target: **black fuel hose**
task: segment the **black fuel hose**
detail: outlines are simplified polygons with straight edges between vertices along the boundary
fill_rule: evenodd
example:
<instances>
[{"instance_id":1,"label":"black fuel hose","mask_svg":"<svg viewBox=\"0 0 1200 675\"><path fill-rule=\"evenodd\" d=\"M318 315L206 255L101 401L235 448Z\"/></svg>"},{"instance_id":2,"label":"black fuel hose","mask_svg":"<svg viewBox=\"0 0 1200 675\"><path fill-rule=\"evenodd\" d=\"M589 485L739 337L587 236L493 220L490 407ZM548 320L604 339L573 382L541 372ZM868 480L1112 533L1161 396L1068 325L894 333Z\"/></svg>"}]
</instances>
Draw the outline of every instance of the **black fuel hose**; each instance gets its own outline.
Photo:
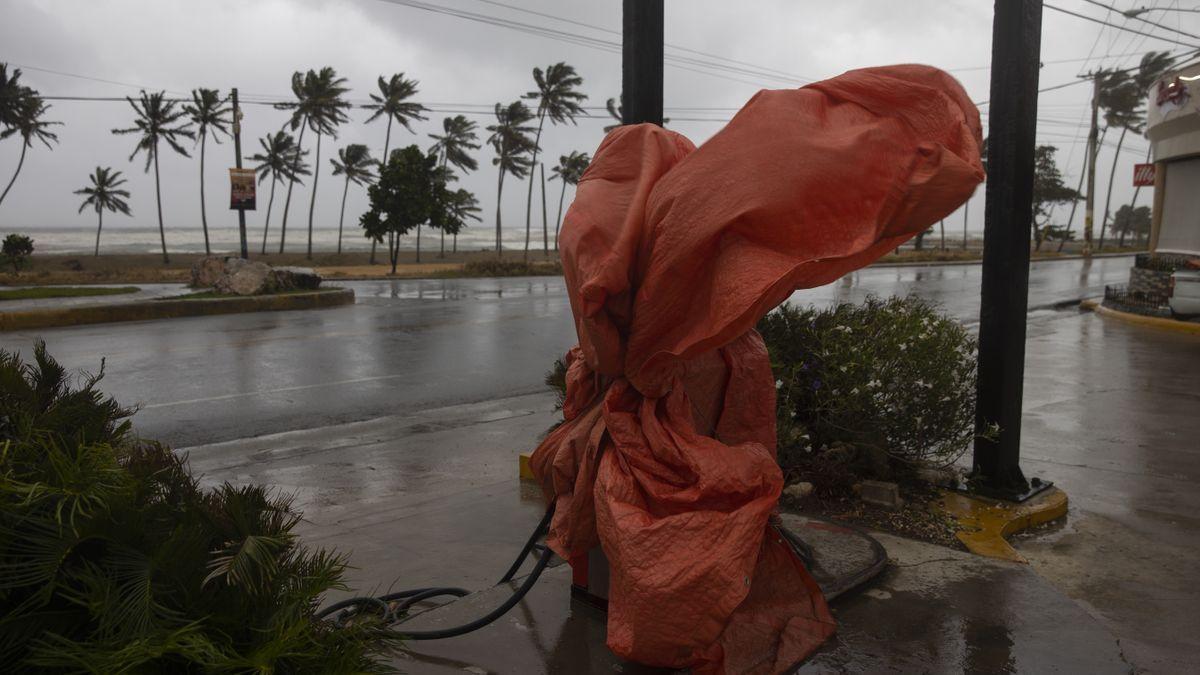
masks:
<instances>
[{"instance_id":1,"label":"black fuel hose","mask_svg":"<svg viewBox=\"0 0 1200 675\"><path fill-rule=\"evenodd\" d=\"M540 550L540 555L533 569L519 588L511 594L507 600L491 612L467 624L438 630L400 632L403 638L414 640L430 640L454 637L468 633L488 625L507 612L520 601L534 585L554 555L550 548L536 542L547 531L556 506L552 503L510 567L497 584L510 582L533 550ZM390 624L403 623L408 617L400 616L416 603L432 598L445 596L462 597L471 594L468 590L455 587L426 587L395 592L376 597L368 596L355 597L340 601L325 608L316 614L316 619L323 619L336 612L340 612L334 621L340 625L353 618L357 613L368 611L372 607L381 608L384 622Z\"/></svg>"}]
</instances>

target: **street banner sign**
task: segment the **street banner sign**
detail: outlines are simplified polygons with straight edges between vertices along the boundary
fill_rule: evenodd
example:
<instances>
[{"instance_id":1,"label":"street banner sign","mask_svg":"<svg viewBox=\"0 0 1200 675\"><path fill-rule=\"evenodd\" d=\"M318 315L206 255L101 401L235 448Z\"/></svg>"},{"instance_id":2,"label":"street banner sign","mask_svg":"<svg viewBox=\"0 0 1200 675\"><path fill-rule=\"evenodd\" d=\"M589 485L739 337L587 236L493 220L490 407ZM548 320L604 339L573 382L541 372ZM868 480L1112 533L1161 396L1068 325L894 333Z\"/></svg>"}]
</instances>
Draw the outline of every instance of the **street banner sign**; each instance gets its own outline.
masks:
<instances>
[{"instance_id":1,"label":"street banner sign","mask_svg":"<svg viewBox=\"0 0 1200 675\"><path fill-rule=\"evenodd\" d=\"M1133 184L1135 187L1140 186L1153 186L1155 181L1155 165L1152 163L1140 163L1135 165L1134 170Z\"/></svg>"},{"instance_id":2,"label":"street banner sign","mask_svg":"<svg viewBox=\"0 0 1200 675\"><path fill-rule=\"evenodd\" d=\"M231 203L230 210L256 210L256 173L254 169L230 168Z\"/></svg>"}]
</instances>

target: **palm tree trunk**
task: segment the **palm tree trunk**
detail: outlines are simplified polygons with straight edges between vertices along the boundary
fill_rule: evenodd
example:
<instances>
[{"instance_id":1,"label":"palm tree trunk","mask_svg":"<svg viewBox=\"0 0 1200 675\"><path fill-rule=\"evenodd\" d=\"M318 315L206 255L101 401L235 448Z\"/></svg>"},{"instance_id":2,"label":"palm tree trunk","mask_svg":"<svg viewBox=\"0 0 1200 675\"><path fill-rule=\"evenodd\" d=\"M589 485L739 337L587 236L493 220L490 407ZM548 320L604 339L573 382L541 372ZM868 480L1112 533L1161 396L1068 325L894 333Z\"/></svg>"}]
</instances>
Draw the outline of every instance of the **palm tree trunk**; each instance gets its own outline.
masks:
<instances>
[{"instance_id":1,"label":"palm tree trunk","mask_svg":"<svg viewBox=\"0 0 1200 675\"><path fill-rule=\"evenodd\" d=\"M399 236L395 233L389 233L389 253L391 265L391 273L394 277L396 273L400 243Z\"/></svg>"},{"instance_id":2,"label":"palm tree trunk","mask_svg":"<svg viewBox=\"0 0 1200 675\"><path fill-rule=\"evenodd\" d=\"M1123 126L1115 152L1110 171L1110 179L1108 185L1103 219L1100 237L1100 250L1102 253L1105 241L1106 229L1109 216L1109 212L1111 201L1112 191L1117 163L1128 128Z\"/></svg>"},{"instance_id":3,"label":"palm tree trunk","mask_svg":"<svg viewBox=\"0 0 1200 675\"><path fill-rule=\"evenodd\" d=\"M1069 217L1066 229L1058 245L1057 252L1062 252L1064 246L1071 233L1073 224L1073 219L1076 212L1079 200L1077 199L1072 202L1071 213ZM1084 157L1084 165L1081 171L1080 179L1077 186L1076 192L1080 194L1087 172L1090 152L1085 148ZM1098 145L1102 145L1104 139L1107 131L1107 127L1102 131L1098 140Z\"/></svg>"},{"instance_id":4,"label":"palm tree trunk","mask_svg":"<svg viewBox=\"0 0 1200 675\"><path fill-rule=\"evenodd\" d=\"M265 219L263 240L261 254L265 256L268 237L269 224L277 178L273 173L272 176L272 181L267 211Z\"/></svg>"},{"instance_id":5,"label":"palm tree trunk","mask_svg":"<svg viewBox=\"0 0 1200 675\"><path fill-rule=\"evenodd\" d=\"M562 179L562 186L560 192L560 199L558 207L558 213L556 221L555 245L554 248L557 251L559 247L558 243L559 233L561 227L563 203L565 195L566 180Z\"/></svg>"},{"instance_id":6,"label":"palm tree trunk","mask_svg":"<svg viewBox=\"0 0 1200 675\"><path fill-rule=\"evenodd\" d=\"M939 221L940 236L940 240L939 247L941 251L946 251L945 236L945 227L944 218Z\"/></svg>"},{"instance_id":7,"label":"palm tree trunk","mask_svg":"<svg viewBox=\"0 0 1200 675\"><path fill-rule=\"evenodd\" d=\"M281 255L284 251L286 234L286 229L290 208L290 201L295 181L295 170L289 181L288 189L285 200L284 211L281 226L281 238L279 252ZM302 159L301 153L303 137L307 127L307 115L302 120L301 131L297 139L294 169L298 168Z\"/></svg>"},{"instance_id":8,"label":"palm tree trunk","mask_svg":"<svg viewBox=\"0 0 1200 675\"><path fill-rule=\"evenodd\" d=\"M207 228L204 183L204 176L206 141L207 136L206 132L201 131L200 177L200 188L202 223L206 253L206 255L211 255L211 252Z\"/></svg>"},{"instance_id":9,"label":"palm tree trunk","mask_svg":"<svg viewBox=\"0 0 1200 675\"><path fill-rule=\"evenodd\" d=\"M98 224L95 247L94 253L94 257L98 257L98 253L100 240L100 236L102 228L103 210L101 209L97 209L98 217Z\"/></svg>"},{"instance_id":10,"label":"palm tree trunk","mask_svg":"<svg viewBox=\"0 0 1200 675\"><path fill-rule=\"evenodd\" d=\"M539 107L539 124L532 155L532 159L530 167L530 174L527 198L526 229L526 233L524 253L524 258L527 262L530 240L532 193L535 177L535 171L537 168L537 158L540 147L540 136L542 132L544 122L545 114L544 108Z\"/></svg>"},{"instance_id":11,"label":"palm tree trunk","mask_svg":"<svg viewBox=\"0 0 1200 675\"><path fill-rule=\"evenodd\" d=\"M1135 190L1130 205L1131 211L1135 208L1140 193L1141 185L1135 187ZM1147 148L1146 157L1144 161L1148 163L1150 162L1152 150L1152 146ZM1123 247L1127 230L1123 230L1120 242L1120 246ZM1135 243L1140 241L1140 235L1135 235Z\"/></svg>"},{"instance_id":12,"label":"palm tree trunk","mask_svg":"<svg viewBox=\"0 0 1200 675\"><path fill-rule=\"evenodd\" d=\"M548 257L549 251L548 220L546 202L546 198L544 164L539 167L540 175L543 224L543 233L544 257Z\"/></svg>"},{"instance_id":13,"label":"palm tree trunk","mask_svg":"<svg viewBox=\"0 0 1200 675\"><path fill-rule=\"evenodd\" d=\"M968 247L968 227L969 205L969 200L964 203L963 235L962 246L962 250L966 251Z\"/></svg>"},{"instance_id":14,"label":"palm tree trunk","mask_svg":"<svg viewBox=\"0 0 1200 675\"><path fill-rule=\"evenodd\" d=\"M502 193L504 170L502 167L499 172L498 185L498 194L496 214L496 250L498 259L502 258L501 233L501 215Z\"/></svg>"},{"instance_id":15,"label":"palm tree trunk","mask_svg":"<svg viewBox=\"0 0 1200 675\"><path fill-rule=\"evenodd\" d=\"M386 165L388 162L388 151L390 144L390 133L392 122L392 118L389 114L385 139L385 143L382 160L382 165ZM376 240L372 239L370 256L369 259L369 264L375 264L376 260Z\"/></svg>"},{"instance_id":16,"label":"palm tree trunk","mask_svg":"<svg viewBox=\"0 0 1200 675\"><path fill-rule=\"evenodd\" d=\"M416 249L416 264L421 262L420 256L421 252L421 235L422 225L418 224L416 228L417 232Z\"/></svg>"},{"instance_id":17,"label":"palm tree trunk","mask_svg":"<svg viewBox=\"0 0 1200 675\"><path fill-rule=\"evenodd\" d=\"M313 180L310 201L310 208L308 218L308 233L306 259L312 260L312 245L313 223L313 217L315 205L315 198L317 193L318 181L320 170L320 153L322 134L318 131L317 138L316 152L313 173Z\"/></svg>"},{"instance_id":18,"label":"palm tree trunk","mask_svg":"<svg viewBox=\"0 0 1200 675\"><path fill-rule=\"evenodd\" d=\"M2 194L0 194L0 203L2 203L5 197L6 197L15 181L23 165L23 161L29 144L23 142L18 164L13 175Z\"/></svg>"},{"instance_id":19,"label":"palm tree trunk","mask_svg":"<svg viewBox=\"0 0 1200 675\"><path fill-rule=\"evenodd\" d=\"M155 180L157 212L162 250L164 264L169 264L169 258L165 242L165 230L163 221L161 201L160 178L158 155L156 143L152 150L154 155Z\"/></svg>"},{"instance_id":20,"label":"palm tree trunk","mask_svg":"<svg viewBox=\"0 0 1200 675\"><path fill-rule=\"evenodd\" d=\"M339 219L338 241L337 252L340 255L342 251L342 237L344 217L344 210L348 191L349 177L347 174L345 182Z\"/></svg>"},{"instance_id":21,"label":"palm tree trunk","mask_svg":"<svg viewBox=\"0 0 1200 675\"><path fill-rule=\"evenodd\" d=\"M440 245L439 258L444 258L445 229L444 227L440 229ZM443 156L441 164L441 167L444 171L447 161L447 153L443 149Z\"/></svg>"}]
</instances>

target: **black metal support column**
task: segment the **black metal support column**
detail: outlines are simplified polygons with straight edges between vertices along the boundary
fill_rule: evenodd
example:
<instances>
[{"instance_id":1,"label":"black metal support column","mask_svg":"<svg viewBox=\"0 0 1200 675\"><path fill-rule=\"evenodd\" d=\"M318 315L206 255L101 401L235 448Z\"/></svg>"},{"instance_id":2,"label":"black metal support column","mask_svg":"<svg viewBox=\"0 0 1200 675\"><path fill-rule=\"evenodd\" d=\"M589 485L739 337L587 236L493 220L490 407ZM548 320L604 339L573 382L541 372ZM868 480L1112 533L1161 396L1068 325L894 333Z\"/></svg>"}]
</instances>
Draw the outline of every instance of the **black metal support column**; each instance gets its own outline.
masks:
<instances>
[{"instance_id":1,"label":"black metal support column","mask_svg":"<svg viewBox=\"0 0 1200 675\"><path fill-rule=\"evenodd\" d=\"M623 0L623 47L622 120L623 124L653 123L661 126L663 122L663 66L664 44L664 0Z\"/></svg>"},{"instance_id":2,"label":"black metal support column","mask_svg":"<svg viewBox=\"0 0 1200 675\"><path fill-rule=\"evenodd\" d=\"M979 434L996 425L1000 431L997 439L976 438L974 448L974 476L982 494L1017 500L1029 494L1030 486L1019 467L1031 231L1042 6L1041 0L995 0L989 120L987 133L989 174L986 186L985 227L982 278L976 427Z\"/></svg>"}]
</instances>

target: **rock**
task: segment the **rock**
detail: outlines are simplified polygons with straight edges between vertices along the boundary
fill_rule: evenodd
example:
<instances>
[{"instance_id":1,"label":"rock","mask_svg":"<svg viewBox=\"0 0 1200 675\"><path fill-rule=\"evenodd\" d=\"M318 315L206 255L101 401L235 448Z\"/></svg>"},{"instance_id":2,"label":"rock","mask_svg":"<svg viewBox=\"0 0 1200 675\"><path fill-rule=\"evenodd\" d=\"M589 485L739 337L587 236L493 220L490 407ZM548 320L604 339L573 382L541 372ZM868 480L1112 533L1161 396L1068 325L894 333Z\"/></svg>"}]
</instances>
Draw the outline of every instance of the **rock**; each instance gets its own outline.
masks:
<instances>
[{"instance_id":1,"label":"rock","mask_svg":"<svg viewBox=\"0 0 1200 675\"><path fill-rule=\"evenodd\" d=\"M316 290L322 282L322 277L311 268L297 267L277 267L272 270L273 283L275 291L308 290Z\"/></svg>"},{"instance_id":2,"label":"rock","mask_svg":"<svg viewBox=\"0 0 1200 675\"><path fill-rule=\"evenodd\" d=\"M226 263L225 274L218 279L212 287L219 293L243 296L262 294L274 291L271 267L262 262L253 262L238 258L231 258Z\"/></svg>"},{"instance_id":3,"label":"rock","mask_svg":"<svg viewBox=\"0 0 1200 675\"><path fill-rule=\"evenodd\" d=\"M867 503L888 508L897 509L903 505L903 501L900 496L897 483L869 480L864 480L856 486L861 500Z\"/></svg>"},{"instance_id":4,"label":"rock","mask_svg":"<svg viewBox=\"0 0 1200 675\"><path fill-rule=\"evenodd\" d=\"M953 487L959 484L961 476L959 470L955 467L923 467L917 470L917 479L935 486L946 487Z\"/></svg>"},{"instance_id":5,"label":"rock","mask_svg":"<svg viewBox=\"0 0 1200 675\"><path fill-rule=\"evenodd\" d=\"M219 256L207 256L198 260L192 265L190 285L194 288L209 288L215 286L216 282L226 273L226 259Z\"/></svg>"},{"instance_id":6,"label":"rock","mask_svg":"<svg viewBox=\"0 0 1200 675\"><path fill-rule=\"evenodd\" d=\"M813 484L809 482L799 482L785 487L783 491L784 496L796 499L802 499L808 496L813 492L814 488Z\"/></svg>"}]
</instances>

